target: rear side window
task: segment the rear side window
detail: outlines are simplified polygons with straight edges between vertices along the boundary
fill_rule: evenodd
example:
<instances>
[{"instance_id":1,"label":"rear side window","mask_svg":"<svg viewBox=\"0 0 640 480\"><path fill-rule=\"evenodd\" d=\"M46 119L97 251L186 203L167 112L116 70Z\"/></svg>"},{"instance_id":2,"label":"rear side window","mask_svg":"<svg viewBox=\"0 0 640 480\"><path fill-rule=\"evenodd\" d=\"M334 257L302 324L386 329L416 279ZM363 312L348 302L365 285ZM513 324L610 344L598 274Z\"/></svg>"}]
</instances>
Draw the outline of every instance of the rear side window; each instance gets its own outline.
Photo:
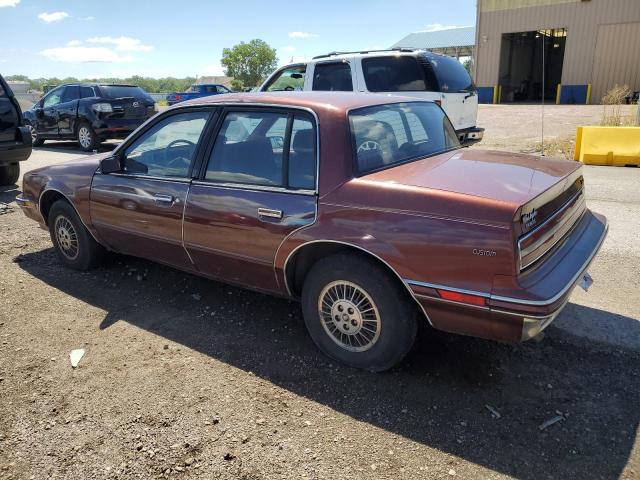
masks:
<instances>
[{"instance_id":1,"label":"rear side window","mask_svg":"<svg viewBox=\"0 0 640 480\"><path fill-rule=\"evenodd\" d=\"M91 98L96 96L94 91L92 87L80 87L80 97L83 98Z\"/></svg>"},{"instance_id":2,"label":"rear side window","mask_svg":"<svg viewBox=\"0 0 640 480\"><path fill-rule=\"evenodd\" d=\"M366 85L368 90L372 92L422 91L439 91L438 84L432 73L422 66L414 56L381 56L381 57L362 58L362 66Z\"/></svg>"},{"instance_id":3,"label":"rear side window","mask_svg":"<svg viewBox=\"0 0 640 480\"><path fill-rule=\"evenodd\" d=\"M436 104L425 102L411 102L407 103L380 105L352 111L349 116L354 149L358 172L363 173L379 170L415 159L440 153L460 146L455 131L448 118Z\"/></svg>"},{"instance_id":4,"label":"rear side window","mask_svg":"<svg viewBox=\"0 0 640 480\"><path fill-rule=\"evenodd\" d=\"M467 92L475 89L470 75L461 63L453 57L441 56L435 56L428 58L431 64L439 81L442 92L449 93Z\"/></svg>"},{"instance_id":5,"label":"rear side window","mask_svg":"<svg viewBox=\"0 0 640 480\"><path fill-rule=\"evenodd\" d=\"M293 189L315 189L316 158L315 131L311 120L301 116L276 112L228 112L214 146L204 179L215 182L252 185L282 187Z\"/></svg>"},{"instance_id":6,"label":"rear side window","mask_svg":"<svg viewBox=\"0 0 640 480\"><path fill-rule=\"evenodd\" d=\"M300 66L289 67L276 74L266 87L264 91L301 91L304 87L304 79L306 71L306 65L298 65Z\"/></svg>"},{"instance_id":7,"label":"rear side window","mask_svg":"<svg viewBox=\"0 0 640 480\"><path fill-rule=\"evenodd\" d=\"M312 89L318 91L352 91L353 87L351 71L351 65L347 62L334 62L332 63L324 63L316 64L314 69Z\"/></svg>"},{"instance_id":8,"label":"rear side window","mask_svg":"<svg viewBox=\"0 0 640 480\"><path fill-rule=\"evenodd\" d=\"M6 97L7 95L4 88L3 87L1 83L0 86L0 97Z\"/></svg>"}]
</instances>

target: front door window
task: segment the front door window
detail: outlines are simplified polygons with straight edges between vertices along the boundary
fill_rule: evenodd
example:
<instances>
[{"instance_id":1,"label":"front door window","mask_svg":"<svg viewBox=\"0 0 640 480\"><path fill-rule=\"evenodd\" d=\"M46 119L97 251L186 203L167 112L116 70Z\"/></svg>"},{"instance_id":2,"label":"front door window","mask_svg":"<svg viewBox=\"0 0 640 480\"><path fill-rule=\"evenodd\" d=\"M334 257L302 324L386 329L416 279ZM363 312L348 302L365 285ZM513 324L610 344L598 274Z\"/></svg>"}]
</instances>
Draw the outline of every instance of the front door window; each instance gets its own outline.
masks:
<instances>
[{"instance_id":1,"label":"front door window","mask_svg":"<svg viewBox=\"0 0 640 480\"><path fill-rule=\"evenodd\" d=\"M130 145L126 150L124 156L124 172L131 174L178 178L187 177L196 152L196 148L210 113L201 111L195 111L176 114L162 120L153 126Z\"/></svg>"}]
</instances>

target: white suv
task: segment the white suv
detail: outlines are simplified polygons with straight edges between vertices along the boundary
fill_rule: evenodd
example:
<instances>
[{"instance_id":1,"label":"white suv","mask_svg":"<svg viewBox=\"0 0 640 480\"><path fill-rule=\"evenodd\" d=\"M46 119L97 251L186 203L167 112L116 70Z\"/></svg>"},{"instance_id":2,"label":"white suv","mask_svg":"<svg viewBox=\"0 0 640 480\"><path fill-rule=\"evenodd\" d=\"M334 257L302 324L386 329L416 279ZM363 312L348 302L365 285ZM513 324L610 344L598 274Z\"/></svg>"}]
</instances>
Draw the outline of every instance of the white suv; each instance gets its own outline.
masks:
<instances>
[{"instance_id":1,"label":"white suv","mask_svg":"<svg viewBox=\"0 0 640 480\"><path fill-rule=\"evenodd\" d=\"M452 57L436 54L423 50L401 50L392 50L344 53L336 52L315 57L310 62L290 64L279 69L272 74L258 90L263 91L292 91L297 90L370 92L411 96L433 101L441 106L450 119L462 143L466 145L478 142L483 138L484 129L476 127L478 104L478 98L475 86L469 74L459 61Z\"/></svg>"}]
</instances>

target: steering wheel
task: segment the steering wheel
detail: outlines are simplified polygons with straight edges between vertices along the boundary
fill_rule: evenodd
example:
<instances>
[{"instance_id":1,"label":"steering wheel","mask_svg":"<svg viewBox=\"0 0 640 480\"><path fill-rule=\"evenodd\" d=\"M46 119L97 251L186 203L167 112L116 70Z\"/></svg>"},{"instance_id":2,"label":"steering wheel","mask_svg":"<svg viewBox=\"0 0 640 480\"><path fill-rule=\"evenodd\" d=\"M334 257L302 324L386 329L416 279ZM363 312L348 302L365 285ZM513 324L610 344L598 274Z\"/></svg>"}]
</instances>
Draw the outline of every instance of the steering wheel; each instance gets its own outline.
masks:
<instances>
[{"instance_id":1,"label":"steering wheel","mask_svg":"<svg viewBox=\"0 0 640 480\"><path fill-rule=\"evenodd\" d=\"M195 143L185 139L176 139L171 142L165 147L164 152L164 157L168 167L175 167L186 166L188 167L190 163L190 160L184 157L177 157L169 161L169 153L171 148L179 144L185 144L188 146L195 148ZM178 162L183 163L179 166Z\"/></svg>"},{"instance_id":2,"label":"steering wheel","mask_svg":"<svg viewBox=\"0 0 640 480\"><path fill-rule=\"evenodd\" d=\"M379 143L375 141L371 140L366 140L359 145L357 149L358 153L375 150L381 150L381 147Z\"/></svg>"}]
</instances>

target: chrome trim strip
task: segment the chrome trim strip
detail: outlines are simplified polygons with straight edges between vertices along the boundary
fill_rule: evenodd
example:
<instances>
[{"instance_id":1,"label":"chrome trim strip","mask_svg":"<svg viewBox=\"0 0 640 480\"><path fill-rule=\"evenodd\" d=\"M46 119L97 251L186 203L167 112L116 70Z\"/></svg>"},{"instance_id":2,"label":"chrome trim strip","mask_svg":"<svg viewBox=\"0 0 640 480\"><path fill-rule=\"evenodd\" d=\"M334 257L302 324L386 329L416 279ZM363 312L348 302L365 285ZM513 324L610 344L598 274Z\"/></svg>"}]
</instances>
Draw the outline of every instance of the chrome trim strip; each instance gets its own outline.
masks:
<instances>
[{"instance_id":1,"label":"chrome trim strip","mask_svg":"<svg viewBox=\"0 0 640 480\"><path fill-rule=\"evenodd\" d=\"M405 282L411 285L419 286L428 288L445 290L459 293L472 295L486 298L490 298L490 294L482 292L475 291L457 288L436 284L425 282L418 281L414 280L405 279Z\"/></svg>"},{"instance_id":2,"label":"chrome trim strip","mask_svg":"<svg viewBox=\"0 0 640 480\"><path fill-rule=\"evenodd\" d=\"M413 291L404 279L397 273L393 267L383 259L377 255L362 247L350 243L332 240L311 240L313 241L306 242L300 245L291 251L287 257L283 266L285 286L289 295L293 297L293 296L287 281L287 266L292 256L300 249L305 246L316 243L329 243L340 244L352 247L362 251L374 257L388 267L397 277L405 287L422 311L432 327L433 325L426 311L415 295Z\"/></svg>"},{"instance_id":3,"label":"chrome trim strip","mask_svg":"<svg viewBox=\"0 0 640 480\"><path fill-rule=\"evenodd\" d=\"M283 187L267 186L248 184L224 183L218 183L207 181L194 180L191 184L195 185L209 187L217 187L227 189L253 191L262 191L292 194L298 195L315 196L316 192L312 190L302 190L288 189Z\"/></svg>"},{"instance_id":4,"label":"chrome trim strip","mask_svg":"<svg viewBox=\"0 0 640 480\"><path fill-rule=\"evenodd\" d=\"M608 232L609 226L607 221L604 230L596 246L581 267L568 283L557 293L551 298L544 300L529 300L490 294L484 292L480 292L462 289L408 279L403 279L404 284L413 285L436 289L442 289L455 292L480 296L497 301L521 305L536 306L547 306L553 304L575 286L579 278L587 269L600 249ZM535 318L535 316L525 313L512 313L515 315L519 315ZM503 313L510 313L500 310L491 309L493 311ZM438 299L434 297L425 297L431 299ZM463 303L459 304L466 306L469 304Z\"/></svg>"},{"instance_id":5,"label":"chrome trim strip","mask_svg":"<svg viewBox=\"0 0 640 480\"><path fill-rule=\"evenodd\" d=\"M109 175L127 178L145 180L150 180L167 182L178 183L191 183L191 178L173 177L166 177L146 175L135 174L121 173L116 172L105 174L98 172L102 175Z\"/></svg>"},{"instance_id":6,"label":"chrome trim strip","mask_svg":"<svg viewBox=\"0 0 640 480\"><path fill-rule=\"evenodd\" d=\"M557 239L543 252L534 259L530 261L525 265L522 264L523 257L525 257L532 251L534 251L550 237L554 235L559 230L567 225L566 221L555 226L535 243L523 250L521 244L549 223L556 219L560 215L568 211L567 216L572 217L576 211L581 210L583 214L586 210L586 202L584 197L580 200L576 201L583 194L583 190L580 190L568 201L541 224L518 240L518 246L520 266L520 271L522 271L536 262L546 254L560 241L568 234L572 227L578 223L580 217L578 217L564 234ZM569 207L575 200L576 202L570 207Z\"/></svg>"},{"instance_id":7,"label":"chrome trim strip","mask_svg":"<svg viewBox=\"0 0 640 480\"><path fill-rule=\"evenodd\" d=\"M15 199L16 205L17 203L19 207L27 207L32 204L35 205L37 204L33 201L25 198L21 194L15 197Z\"/></svg>"},{"instance_id":8,"label":"chrome trim strip","mask_svg":"<svg viewBox=\"0 0 640 480\"><path fill-rule=\"evenodd\" d=\"M257 213L258 211L258 216L278 219L282 219L283 217L283 212L282 210L278 210L265 208L258 208Z\"/></svg>"},{"instance_id":9,"label":"chrome trim strip","mask_svg":"<svg viewBox=\"0 0 640 480\"><path fill-rule=\"evenodd\" d=\"M76 206L74 204L64 193L57 189L53 188L45 188L40 194L37 205L38 205L38 210L46 225L48 219L45 218L41 210L41 203L40 201L45 193L49 191L54 191L58 193L64 197L73 208L81 222L85 228L98 244L103 245L95 236L91 230L87 226L84 220L77 210Z\"/></svg>"}]
</instances>

